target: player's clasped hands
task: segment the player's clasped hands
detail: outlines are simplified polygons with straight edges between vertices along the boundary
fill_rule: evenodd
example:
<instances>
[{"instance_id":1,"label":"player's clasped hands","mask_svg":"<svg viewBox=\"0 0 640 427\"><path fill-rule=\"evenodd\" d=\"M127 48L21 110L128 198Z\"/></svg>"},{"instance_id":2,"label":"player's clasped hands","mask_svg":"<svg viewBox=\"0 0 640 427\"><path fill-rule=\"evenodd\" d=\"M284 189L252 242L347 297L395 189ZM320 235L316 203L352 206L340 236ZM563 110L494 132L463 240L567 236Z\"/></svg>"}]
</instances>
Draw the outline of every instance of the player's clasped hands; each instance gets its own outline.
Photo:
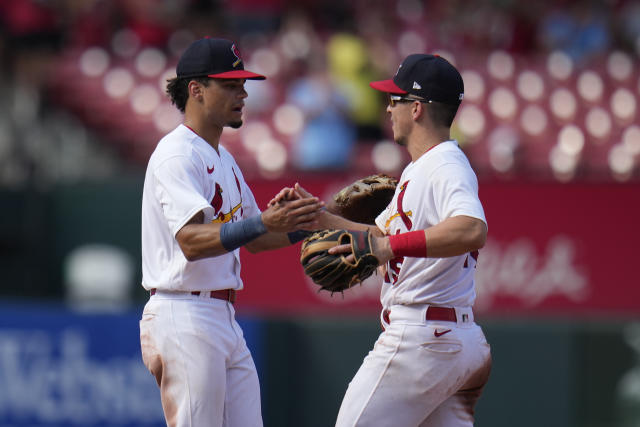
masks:
<instances>
[{"instance_id":1,"label":"player's clasped hands","mask_svg":"<svg viewBox=\"0 0 640 427\"><path fill-rule=\"evenodd\" d=\"M297 182L292 188L286 187L281 190L268 204L269 208L276 206L303 200L318 199L302 187ZM378 260L380 264L384 264L394 256L389 244L388 238L371 236L371 250ZM352 247L348 244L335 246L327 251L331 254L345 254L347 262L355 262L355 258L352 252ZM298 229L315 230L322 228L327 228L319 214L322 210L322 206L319 211L314 213L313 219Z\"/></svg>"},{"instance_id":2,"label":"player's clasped hands","mask_svg":"<svg viewBox=\"0 0 640 427\"><path fill-rule=\"evenodd\" d=\"M299 185L297 182L292 188L286 187L281 190L274 198L272 198L268 205L270 207L278 203L281 203L285 201L294 200L304 198L310 198L315 197Z\"/></svg>"},{"instance_id":3,"label":"player's clasped hands","mask_svg":"<svg viewBox=\"0 0 640 427\"><path fill-rule=\"evenodd\" d=\"M316 225L316 218L318 214L324 206L323 202L308 193L303 197L297 195L292 197L288 194L294 190L289 188L284 188L269 202L268 207L262 214L262 219L268 231L277 232L289 232L302 229L313 229Z\"/></svg>"}]
</instances>

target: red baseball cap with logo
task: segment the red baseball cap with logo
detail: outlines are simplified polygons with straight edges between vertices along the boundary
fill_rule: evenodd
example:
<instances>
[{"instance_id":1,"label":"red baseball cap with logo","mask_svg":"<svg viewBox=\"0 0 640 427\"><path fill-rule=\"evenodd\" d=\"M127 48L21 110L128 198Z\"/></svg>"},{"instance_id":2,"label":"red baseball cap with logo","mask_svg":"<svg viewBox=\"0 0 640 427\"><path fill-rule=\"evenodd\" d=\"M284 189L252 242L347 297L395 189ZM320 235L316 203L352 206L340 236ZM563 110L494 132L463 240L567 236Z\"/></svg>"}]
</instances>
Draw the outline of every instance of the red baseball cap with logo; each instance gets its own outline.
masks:
<instances>
[{"instance_id":1,"label":"red baseball cap with logo","mask_svg":"<svg viewBox=\"0 0 640 427\"><path fill-rule=\"evenodd\" d=\"M202 77L206 76L211 78L236 79L265 80L265 76L246 70L239 51L234 43L229 40L218 38L212 38L206 37L192 43L185 51L180 58L176 68L176 73L178 78Z\"/></svg>"},{"instance_id":2,"label":"red baseball cap with logo","mask_svg":"<svg viewBox=\"0 0 640 427\"><path fill-rule=\"evenodd\" d=\"M457 69L442 57L428 54L412 54L407 57L399 67L393 79L371 82L370 87L383 92L400 95L411 94L426 100L459 106L464 96L464 86L462 78Z\"/></svg>"}]
</instances>

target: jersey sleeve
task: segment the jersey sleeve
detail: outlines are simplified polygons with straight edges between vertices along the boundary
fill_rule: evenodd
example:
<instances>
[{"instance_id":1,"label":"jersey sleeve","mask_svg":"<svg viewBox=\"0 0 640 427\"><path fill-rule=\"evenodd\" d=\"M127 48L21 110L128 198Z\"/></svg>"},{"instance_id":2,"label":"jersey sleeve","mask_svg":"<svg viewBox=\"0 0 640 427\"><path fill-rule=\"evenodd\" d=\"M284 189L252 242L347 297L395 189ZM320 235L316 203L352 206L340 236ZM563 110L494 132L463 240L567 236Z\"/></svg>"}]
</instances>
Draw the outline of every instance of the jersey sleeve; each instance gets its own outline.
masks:
<instances>
[{"instance_id":1,"label":"jersey sleeve","mask_svg":"<svg viewBox=\"0 0 640 427\"><path fill-rule=\"evenodd\" d=\"M468 166L453 163L448 163L440 166L431 177L433 188L433 195L438 212L438 216L443 220L450 217L463 215L479 219L486 223L486 219L482 205L478 196L478 183L475 174Z\"/></svg>"},{"instance_id":2,"label":"jersey sleeve","mask_svg":"<svg viewBox=\"0 0 640 427\"><path fill-rule=\"evenodd\" d=\"M168 224L174 236L196 213L203 210L205 217L205 223L210 221L214 213L211 203L205 199L202 179L198 176L198 170L191 159L186 156L175 156L166 160L153 171L156 182L156 195Z\"/></svg>"}]
</instances>

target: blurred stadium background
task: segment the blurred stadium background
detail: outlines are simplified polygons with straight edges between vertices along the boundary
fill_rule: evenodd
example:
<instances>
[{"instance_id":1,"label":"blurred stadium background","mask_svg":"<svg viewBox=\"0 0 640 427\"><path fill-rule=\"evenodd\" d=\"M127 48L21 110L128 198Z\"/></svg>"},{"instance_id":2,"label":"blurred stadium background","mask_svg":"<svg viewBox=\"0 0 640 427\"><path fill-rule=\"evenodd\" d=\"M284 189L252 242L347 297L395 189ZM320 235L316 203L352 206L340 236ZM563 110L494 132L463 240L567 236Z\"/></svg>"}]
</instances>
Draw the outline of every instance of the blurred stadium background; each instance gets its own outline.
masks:
<instances>
[{"instance_id":1,"label":"blurred stadium background","mask_svg":"<svg viewBox=\"0 0 640 427\"><path fill-rule=\"evenodd\" d=\"M477 426L640 427L640 282L637 271L640 209L640 2L631 0L570 1L459 0L326 0L0 0L0 426L163 426L158 390L140 360L137 324L146 296L140 285L139 215L144 166L158 139L182 120L162 92L180 53L189 42L206 34L236 40L249 69L268 75L267 82L249 82L244 127L223 133L224 144L235 156L262 206L283 186L299 182L324 198L355 178L378 171L398 175L408 157L391 142L385 100L367 86L370 80L391 76L402 58L412 52L438 53L457 65L465 80L466 94L453 132L476 169L489 224L489 240L479 259L477 316L493 347L494 371L477 409ZM261 375L265 426L332 426L346 385L378 335L379 284L375 278L341 297L318 294L301 272L296 247L260 255L243 254L245 288L236 306Z\"/></svg>"}]
</instances>

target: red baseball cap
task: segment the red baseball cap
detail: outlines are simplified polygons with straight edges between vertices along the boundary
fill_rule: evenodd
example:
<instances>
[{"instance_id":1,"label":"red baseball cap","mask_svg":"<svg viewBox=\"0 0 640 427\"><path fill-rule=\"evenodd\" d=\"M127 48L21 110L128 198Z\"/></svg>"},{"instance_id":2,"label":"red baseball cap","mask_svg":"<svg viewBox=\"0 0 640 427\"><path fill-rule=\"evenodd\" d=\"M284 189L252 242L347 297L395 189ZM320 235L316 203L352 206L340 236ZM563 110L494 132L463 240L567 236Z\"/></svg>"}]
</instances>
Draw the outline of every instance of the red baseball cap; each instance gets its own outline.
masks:
<instances>
[{"instance_id":1,"label":"red baseball cap","mask_svg":"<svg viewBox=\"0 0 640 427\"><path fill-rule=\"evenodd\" d=\"M239 51L236 46L232 41L224 39L207 37L193 42L185 51L180 58L176 68L176 73L178 78L202 77L207 76L207 77L227 79L240 79L263 80L267 77L244 69L244 65Z\"/></svg>"},{"instance_id":2,"label":"red baseball cap","mask_svg":"<svg viewBox=\"0 0 640 427\"><path fill-rule=\"evenodd\" d=\"M414 54L408 56L399 67L393 79L371 82L370 86L374 89L388 93L401 95L412 94L423 99L455 105L459 105L464 97L464 86L462 78L457 69L442 57L428 54Z\"/></svg>"}]
</instances>

